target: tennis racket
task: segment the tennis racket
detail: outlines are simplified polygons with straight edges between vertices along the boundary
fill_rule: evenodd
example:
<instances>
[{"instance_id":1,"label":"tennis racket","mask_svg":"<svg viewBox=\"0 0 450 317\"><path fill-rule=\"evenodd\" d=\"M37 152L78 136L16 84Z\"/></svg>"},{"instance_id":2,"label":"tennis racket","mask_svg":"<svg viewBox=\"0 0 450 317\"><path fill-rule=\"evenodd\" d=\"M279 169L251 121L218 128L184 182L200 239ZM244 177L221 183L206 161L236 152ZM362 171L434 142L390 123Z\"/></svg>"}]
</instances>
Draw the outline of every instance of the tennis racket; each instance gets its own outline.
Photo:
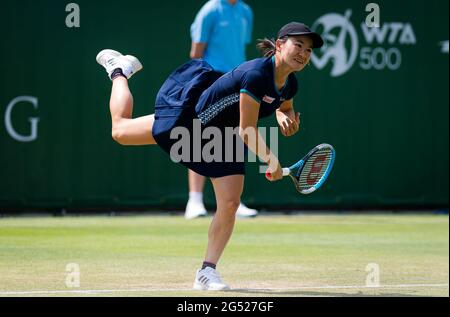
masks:
<instances>
[{"instance_id":1,"label":"tennis racket","mask_svg":"<svg viewBox=\"0 0 450 317\"><path fill-rule=\"evenodd\" d=\"M290 176L298 192L302 194L309 194L315 191L323 185L330 173L333 167L335 158L335 150L330 144L320 144L313 149L303 158L300 161L288 168L283 168L283 176ZM268 170L265 175L267 179L271 180L272 176Z\"/></svg>"}]
</instances>

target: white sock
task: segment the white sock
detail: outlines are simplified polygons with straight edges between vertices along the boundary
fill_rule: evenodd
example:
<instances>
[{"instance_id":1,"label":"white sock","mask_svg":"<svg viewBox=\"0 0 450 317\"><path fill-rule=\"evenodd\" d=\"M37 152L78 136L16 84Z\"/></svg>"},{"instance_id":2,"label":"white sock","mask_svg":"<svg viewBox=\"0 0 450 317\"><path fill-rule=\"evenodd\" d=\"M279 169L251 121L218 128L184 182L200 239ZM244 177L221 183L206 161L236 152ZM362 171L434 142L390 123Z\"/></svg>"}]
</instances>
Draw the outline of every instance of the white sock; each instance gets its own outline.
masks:
<instances>
[{"instance_id":1,"label":"white sock","mask_svg":"<svg viewBox=\"0 0 450 317\"><path fill-rule=\"evenodd\" d=\"M190 201L203 204L203 193L201 192L189 192L189 199Z\"/></svg>"}]
</instances>

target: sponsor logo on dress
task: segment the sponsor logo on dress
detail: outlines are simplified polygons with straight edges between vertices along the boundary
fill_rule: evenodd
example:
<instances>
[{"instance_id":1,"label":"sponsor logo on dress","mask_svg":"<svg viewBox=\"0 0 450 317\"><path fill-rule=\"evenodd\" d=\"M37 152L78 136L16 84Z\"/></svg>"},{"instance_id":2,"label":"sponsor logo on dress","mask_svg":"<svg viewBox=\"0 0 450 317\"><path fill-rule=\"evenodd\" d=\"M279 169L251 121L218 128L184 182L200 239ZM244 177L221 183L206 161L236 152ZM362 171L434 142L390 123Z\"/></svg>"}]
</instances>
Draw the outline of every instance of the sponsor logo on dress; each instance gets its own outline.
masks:
<instances>
[{"instance_id":1,"label":"sponsor logo on dress","mask_svg":"<svg viewBox=\"0 0 450 317\"><path fill-rule=\"evenodd\" d=\"M263 101L269 104L273 103L275 100L275 98L270 97L266 95L263 97Z\"/></svg>"}]
</instances>

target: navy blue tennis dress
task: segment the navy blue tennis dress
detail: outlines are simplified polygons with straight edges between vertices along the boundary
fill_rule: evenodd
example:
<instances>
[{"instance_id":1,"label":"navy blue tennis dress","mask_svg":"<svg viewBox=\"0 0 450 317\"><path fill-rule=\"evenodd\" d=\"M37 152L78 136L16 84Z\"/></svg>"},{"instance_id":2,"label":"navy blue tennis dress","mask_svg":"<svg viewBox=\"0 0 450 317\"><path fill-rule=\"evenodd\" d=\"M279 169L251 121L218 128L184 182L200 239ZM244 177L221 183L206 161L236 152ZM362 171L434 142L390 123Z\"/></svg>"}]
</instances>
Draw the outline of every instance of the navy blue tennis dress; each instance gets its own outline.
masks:
<instances>
[{"instance_id":1,"label":"navy blue tennis dress","mask_svg":"<svg viewBox=\"0 0 450 317\"><path fill-rule=\"evenodd\" d=\"M275 59L271 58L260 58L246 62L220 77L219 73L215 72L208 63L200 59L192 60L175 70L164 83L157 95L155 106L155 120L152 132L157 144L175 160L201 175L214 178L232 175L245 174L245 160L235 155L230 158L228 145L229 139L225 140L226 128L239 128L240 112L240 93L247 93L260 104L259 119L272 115L284 101L292 99L297 92L297 80L294 74L290 74L283 89L279 91L275 84L274 75ZM216 131L221 131L222 147L214 156L214 160L202 156L202 150L212 140L202 137L203 132L207 132L208 127L214 127ZM183 160L173 158L174 145L186 136L176 132L181 128L189 131L189 147L187 155L183 155ZM238 135L234 141L233 145L238 153L237 147L242 146L246 148L241 139Z\"/></svg>"}]
</instances>

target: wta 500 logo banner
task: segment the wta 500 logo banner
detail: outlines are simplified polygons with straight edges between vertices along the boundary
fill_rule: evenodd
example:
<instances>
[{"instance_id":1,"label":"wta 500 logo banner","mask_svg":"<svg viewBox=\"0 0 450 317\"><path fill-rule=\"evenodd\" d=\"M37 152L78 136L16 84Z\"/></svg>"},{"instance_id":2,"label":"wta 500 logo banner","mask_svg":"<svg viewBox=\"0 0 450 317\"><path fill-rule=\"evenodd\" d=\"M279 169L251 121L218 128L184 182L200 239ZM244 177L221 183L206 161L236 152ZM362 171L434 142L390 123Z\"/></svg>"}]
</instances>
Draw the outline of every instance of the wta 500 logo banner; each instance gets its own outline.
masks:
<instances>
[{"instance_id":1,"label":"wta 500 logo banner","mask_svg":"<svg viewBox=\"0 0 450 317\"><path fill-rule=\"evenodd\" d=\"M312 62L319 69L324 69L328 64L332 63L331 76L336 77L342 76L358 63L363 70L381 70L388 69L394 71L400 68L402 64L402 55L401 48L406 45L415 45L417 41L412 25L404 22L387 22L383 23L378 27L368 26L364 21L360 25L359 31L351 21L352 10L348 9L344 14L334 13L329 13L322 16L312 25L312 29L322 35L325 43L323 47L312 56ZM360 48L359 33L363 39Z\"/></svg>"}]
</instances>

